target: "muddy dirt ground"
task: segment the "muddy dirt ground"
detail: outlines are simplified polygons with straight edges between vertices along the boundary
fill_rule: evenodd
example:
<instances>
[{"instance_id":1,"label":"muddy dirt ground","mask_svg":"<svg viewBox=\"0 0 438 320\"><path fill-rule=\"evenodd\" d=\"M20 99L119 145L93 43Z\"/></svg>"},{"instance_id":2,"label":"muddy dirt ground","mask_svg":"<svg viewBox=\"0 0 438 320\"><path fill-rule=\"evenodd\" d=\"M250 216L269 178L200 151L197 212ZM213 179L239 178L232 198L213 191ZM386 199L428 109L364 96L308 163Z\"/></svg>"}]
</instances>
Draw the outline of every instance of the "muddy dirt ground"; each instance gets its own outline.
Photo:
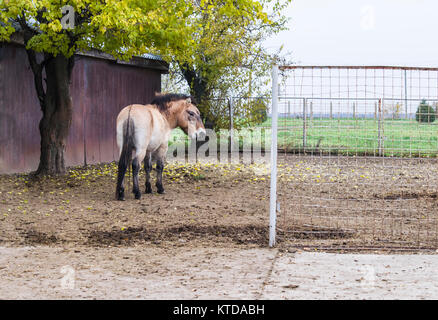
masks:
<instances>
[{"instance_id":1,"label":"muddy dirt ground","mask_svg":"<svg viewBox=\"0 0 438 320\"><path fill-rule=\"evenodd\" d=\"M142 199L137 201L129 191L125 202L115 201L116 163L95 166L71 168L65 177L37 179L28 174L0 176L0 245L53 245L128 246L143 244L167 247L194 246L226 246L265 247L268 239L269 207L269 166L262 163L225 165L208 163L196 164L169 163L164 171L165 194L143 194ZM432 249L438 246L438 198L437 159L395 159L342 157L296 156L279 156L278 198L281 206L278 215L278 245L334 247L364 246L369 247L420 247ZM139 183L144 184L143 172Z\"/></svg>"},{"instance_id":2,"label":"muddy dirt ground","mask_svg":"<svg viewBox=\"0 0 438 320\"><path fill-rule=\"evenodd\" d=\"M240 166L198 165L168 165L164 174L165 194L143 194L142 200L135 200L132 193L127 192L126 202L115 201L115 180L117 168L115 163L86 168L72 168L66 177L36 180L26 175L2 176L0 182L0 244L21 245L43 244L48 245L63 244L101 246L132 245L146 243L153 245L172 246L184 246L189 243L214 244L249 244L262 245L266 238L267 205L269 189L267 176L261 174L256 181L251 171ZM139 178L144 184L144 175ZM126 189L131 189L131 183Z\"/></svg>"}]
</instances>

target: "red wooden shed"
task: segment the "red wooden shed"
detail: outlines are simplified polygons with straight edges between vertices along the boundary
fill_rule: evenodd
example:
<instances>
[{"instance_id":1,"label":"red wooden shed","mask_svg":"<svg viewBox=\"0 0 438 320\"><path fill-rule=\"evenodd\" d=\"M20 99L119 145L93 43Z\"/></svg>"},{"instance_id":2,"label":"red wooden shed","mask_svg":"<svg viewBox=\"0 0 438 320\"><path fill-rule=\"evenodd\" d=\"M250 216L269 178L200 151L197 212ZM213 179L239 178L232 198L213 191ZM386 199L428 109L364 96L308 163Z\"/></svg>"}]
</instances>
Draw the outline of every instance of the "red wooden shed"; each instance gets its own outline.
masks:
<instances>
[{"instance_id":1,"label":"red wooden shed","mask_svg":"<svg viewBox=\"0 0 438 320\"><path fill-rule=\"evenodd\" d=\"M72 77L71 91L73 103L73 120L66 148L65 159L67 166L113 161L117 159L118 153L115 137L115 123L118 112L127 105L135 103L145 104L151 101L155 93L161 90L161 74L168 72L168 64L156 56L135 57L128 62L117 60L110 56L96 51L77 54ZM38 125L42 115L34 86L33 77L24 47L18 43L0 43L0 173L11 173L37 170L40 152L40 137Z\"/></svg>"}]
</instances>

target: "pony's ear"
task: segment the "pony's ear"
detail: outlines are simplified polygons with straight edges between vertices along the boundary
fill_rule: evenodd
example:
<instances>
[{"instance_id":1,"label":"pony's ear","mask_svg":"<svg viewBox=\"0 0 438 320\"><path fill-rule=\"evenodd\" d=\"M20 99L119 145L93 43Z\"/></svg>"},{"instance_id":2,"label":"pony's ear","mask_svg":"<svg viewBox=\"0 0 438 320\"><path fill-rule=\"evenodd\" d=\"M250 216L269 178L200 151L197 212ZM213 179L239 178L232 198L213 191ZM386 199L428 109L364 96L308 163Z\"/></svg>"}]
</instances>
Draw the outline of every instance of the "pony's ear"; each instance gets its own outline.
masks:
<instances>
[{"instance_id":1,"label":"pony's ear","mask_svg":"<svg viewBox=\"0 0 438 320\"><path fill-rule=\"evenodd\" d=\"M191 102L191 98L190 97L186 99L186 102L189 104L193 103Z\"/></svg>"}]
</instances>

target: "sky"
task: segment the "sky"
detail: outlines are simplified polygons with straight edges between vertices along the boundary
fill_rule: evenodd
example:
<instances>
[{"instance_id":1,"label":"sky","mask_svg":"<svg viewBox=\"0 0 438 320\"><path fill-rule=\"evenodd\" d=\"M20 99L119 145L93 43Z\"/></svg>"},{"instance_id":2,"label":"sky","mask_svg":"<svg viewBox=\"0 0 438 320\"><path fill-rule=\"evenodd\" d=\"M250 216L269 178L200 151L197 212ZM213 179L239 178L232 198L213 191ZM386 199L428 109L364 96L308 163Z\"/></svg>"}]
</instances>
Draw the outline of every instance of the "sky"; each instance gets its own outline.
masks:
<instances>
[{"instance_id":1,"label":"sky","mask_svg":"<svg viewBox=\"0 0 438 320\"><path fill-rule=\"evenodd\" d=\"M293 0L289 7L284 13L290 20L288 24L290 29L264 42L267 49L274 51L284 44L284 51L291 53L292 61L300 65L381 65L438 67L438 1L433 0Z\"/></svg>"}]
</instances>

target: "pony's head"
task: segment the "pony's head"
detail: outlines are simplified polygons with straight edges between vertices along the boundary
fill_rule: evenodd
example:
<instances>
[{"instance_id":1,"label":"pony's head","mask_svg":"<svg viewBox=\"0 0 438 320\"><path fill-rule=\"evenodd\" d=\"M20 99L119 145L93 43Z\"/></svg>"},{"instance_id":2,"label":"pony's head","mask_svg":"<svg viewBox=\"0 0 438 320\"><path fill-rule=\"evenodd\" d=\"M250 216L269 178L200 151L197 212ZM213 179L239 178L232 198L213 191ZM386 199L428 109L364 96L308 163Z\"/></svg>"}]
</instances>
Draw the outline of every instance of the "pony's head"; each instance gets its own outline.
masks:
<instances>
[{"instance_id":1,"label":"pony's head","mask_svg":"<svg viewBox=\"0 0 438 320\"><path fill-rule=\"evenodd\" d=\"M182 110L179 114L177 122L179 127L191 138L193 139L197 138L201 138L206 135L205 127L200 116L200 112L196 106L192 102L190 97L187 97L183 102Z\"/></svg>"},{"instance_id":2,"label":"pony's head","mask_svg":"<svg viewBox=\"0 0 438 320\"><path fill-rule=\"evenodd\" d=\"M179 94L174 94L168 93L166 94L156 94L156 95L151 104L156 105L159 109L162 112L167 115L168 120L172 119L171 122L182 129L190 138L194 139L198 137L201 137L206 134L205 128L198 109L193 102L190 96Z\"/></svg>"}]
</instances>

